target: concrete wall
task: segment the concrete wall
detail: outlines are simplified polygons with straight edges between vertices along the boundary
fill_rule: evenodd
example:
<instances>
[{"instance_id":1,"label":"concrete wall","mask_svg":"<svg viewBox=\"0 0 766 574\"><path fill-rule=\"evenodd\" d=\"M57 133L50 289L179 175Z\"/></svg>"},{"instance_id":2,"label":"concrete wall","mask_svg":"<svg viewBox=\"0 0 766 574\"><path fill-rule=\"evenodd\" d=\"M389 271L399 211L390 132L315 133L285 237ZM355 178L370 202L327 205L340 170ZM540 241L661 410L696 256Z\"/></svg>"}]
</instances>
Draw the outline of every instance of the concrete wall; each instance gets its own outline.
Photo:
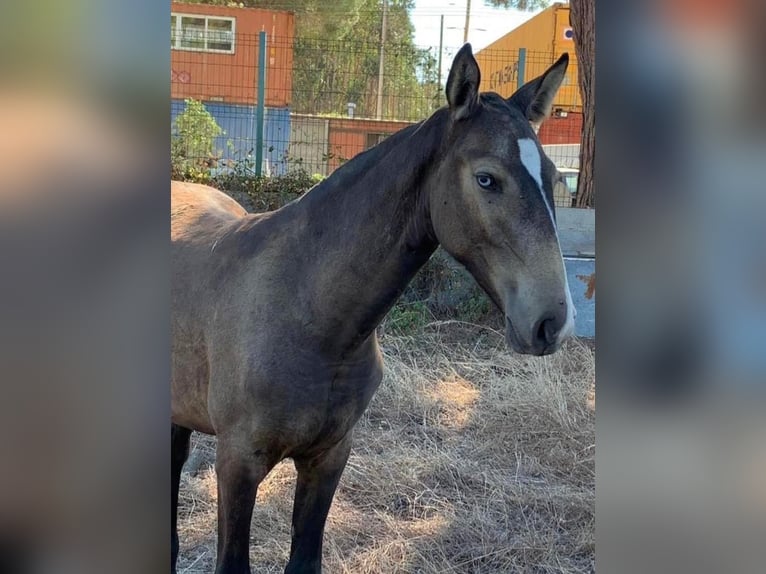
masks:
<instances>
[{"instance_id":1,"label":"concrete wall","mask_svg":"<svg viewBox=\"0 0 766 574\"><path fill-rule=\"evenodd\" d=\"M562 252L565 256L582 257L595 257L595 210L591 209L567 208L556 208L556 215L558 231Z\"/></svg>"},{"instance_id":2,"label":"concrete wall","mask_svg":"<svg viewBox=\"0 0 766 574\"><path fill-rule=\"evenodd\" d=\"M290 131L290 139L288 151L288 155L292 161L299 161L301 166L312 174L318 173L324 175L328 175L328 153L329 119L320 117L296 114L291 114Z\"/></svg>"}]
</instances>

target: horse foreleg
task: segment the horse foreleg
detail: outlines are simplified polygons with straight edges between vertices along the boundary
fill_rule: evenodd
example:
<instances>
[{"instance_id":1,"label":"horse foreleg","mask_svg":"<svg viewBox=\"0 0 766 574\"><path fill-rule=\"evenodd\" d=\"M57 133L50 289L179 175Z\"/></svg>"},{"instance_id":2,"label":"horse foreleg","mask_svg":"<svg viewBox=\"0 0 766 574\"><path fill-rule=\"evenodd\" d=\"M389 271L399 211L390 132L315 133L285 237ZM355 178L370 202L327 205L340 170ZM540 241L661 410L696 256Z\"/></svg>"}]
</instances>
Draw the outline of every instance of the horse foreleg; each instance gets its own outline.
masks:
<instances>
[{"instance_id":1,"label":"horse foreleg","mask_svg":"<svg viewBox=\"0 0 766 574\"><path fill-rule=\"evenodd\" d=\"M292 540L290 558L284 574L321 574L322 546L323 533L326 520L336 489L350 452L351 441L350 436L328 451L312 458L295 458L295 465L298 472L293 514L292 531Z\"/></svg>"},{"instance_id":2,"label":"horse foreleg","mask_svg":"<svg viewBox=\"0 0 766 574\"><path fill-rule=\"evenodd\" d=\"M179 541L177 531L177 512L179 491L181 474L183 466L189 455L189 449L191 430L171 423L171 508L172 512L171 525L171 574L175 574L176 570L176 565L179 549Z\"/></svg>"},{"instance_id":3,"label":"horse foreleg","mask_svg":"<svg viewBox=\"0 0 766 574\"><path fill-rule=\"evenodd\" d=\"M219 437L216 458L216 464L218 495L218 537L216 574L250 574L249 559L249 545L250 525L258 486L274 465L275 461L255 449Z\"/></svg>"}]
</instances>

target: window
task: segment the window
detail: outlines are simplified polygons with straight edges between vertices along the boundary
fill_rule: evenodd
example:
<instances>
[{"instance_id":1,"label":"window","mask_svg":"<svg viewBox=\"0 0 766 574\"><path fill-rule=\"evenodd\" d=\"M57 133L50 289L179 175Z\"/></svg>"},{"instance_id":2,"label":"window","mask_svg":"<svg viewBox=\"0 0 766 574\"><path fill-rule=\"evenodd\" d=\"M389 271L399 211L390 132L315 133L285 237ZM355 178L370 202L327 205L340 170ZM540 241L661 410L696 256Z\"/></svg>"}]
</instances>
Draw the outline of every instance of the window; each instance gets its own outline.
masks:
<instances>
[{"instance_id":1,"label":"window","mask_svg":"<svg viewBox=\"0 0 766 574\"><path fill-rule=\"evenodd\" d=\"M228 18L199 15L171 14L171 48L181 50L234 53L235 18Z\"/></svg>"},{"instance_id":2,"label":"window","mask_svg":"<svg viewBox=\"0 0 766 574\"><path fill-rule=\"evenodd\" d=\"M365 149L368 149L382 142L390 134L384 133L366 133L366 144Z\"/></svg>"},{"instance_id":3,"label":"window","mask_svg":"<svg viewBox=\"0 0 766 574\"><path fill-rule=\"evenodd\" d=\"M575 195L577 191L578 179L578 173L569 173L564 176L564 181L571 194Z\"/></svg>"}]
</instances>

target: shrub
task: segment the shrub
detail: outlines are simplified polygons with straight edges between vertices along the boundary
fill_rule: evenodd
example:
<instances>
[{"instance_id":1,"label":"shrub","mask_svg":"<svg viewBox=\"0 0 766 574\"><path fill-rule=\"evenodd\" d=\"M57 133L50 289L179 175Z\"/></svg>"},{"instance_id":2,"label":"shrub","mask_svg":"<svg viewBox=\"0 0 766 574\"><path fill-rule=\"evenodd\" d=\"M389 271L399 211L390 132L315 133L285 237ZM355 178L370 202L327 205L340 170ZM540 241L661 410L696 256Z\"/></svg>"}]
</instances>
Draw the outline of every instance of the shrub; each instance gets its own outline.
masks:
<instances>
[{"instance_id":1,"label":"shrub","mask_svg":"<svg viewBox=\"0 0 766 574\"><path fill-rule=\"evenodd\" d=\"M224 132L202 103L193 99L185 99L185 110L177 116L172 124L171 147L171 178L176 179L187 180L202 183L211 183L211 168L215 167L220 156L214 148L214 140Z\"/></svg>"},{"instance_id":2,"label":"shrub","mask_svg":"<svg viewBox=\"0 0 766 574\"><path fill-rule=\"evenodd\" d=\"M432 318L427 305L423 302L418 301L411 303L406 303L401 301L393 307L387 315L382 326L383 330L398 335L409 335L415 333L424 327Z\"/></svg>"},{"instance_id":3,"label":"shrub","mask_svg":"<svg viewBox=\"0 0 766 574\"><path fill-rule=\"evenodd\" d=\"M396 305L408 308L414 304L424 307L433 320L457 320L482 323L495 323L502 318L489 299L466 270L439 248L413 279L404 292L401 301Z\"/></svg>"},{"instance_id":4,"label":"shrub","mask_svg":"<svg viewBox=\"0 0 766 574\"><path fill-rule=\"evenodd\" d=\"M269 211L279 208L300 196L324 178L319 174L311 174L303 168L299 162L289 163L288 172L278 176L257 176L255 168L255 160L251 149L241 157L228 161L226 165L227 169L218 174L209 183L227 193L242 204L250 211L258 212Z\"/></svg>"}]
</instances>

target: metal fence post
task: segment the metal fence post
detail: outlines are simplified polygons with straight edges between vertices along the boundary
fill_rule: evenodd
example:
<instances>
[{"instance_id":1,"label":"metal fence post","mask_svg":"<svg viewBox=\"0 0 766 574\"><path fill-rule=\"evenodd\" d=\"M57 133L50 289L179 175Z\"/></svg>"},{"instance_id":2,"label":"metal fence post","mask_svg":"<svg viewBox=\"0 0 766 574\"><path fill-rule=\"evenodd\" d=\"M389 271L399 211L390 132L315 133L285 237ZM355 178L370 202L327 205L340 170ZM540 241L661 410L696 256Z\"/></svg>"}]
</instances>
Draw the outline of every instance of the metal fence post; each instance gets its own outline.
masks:
<instances>
[{"instance_id":1,"label":"metal fence post","mask_svg":"<svg viewBox=\"0 0 766 574\"><path fill-rule=\"evenodd\" d=\"M521 47L523 48L519 48L518 58L517 75L517 89L521 88L525 82L525 75L526 53L526 48Z\"/></svg>"},{"instance_id":2,"label":"metal fence post","mask_svg":"<svg viewBox=\"0 0 766 574\"><path fill-rule=\"evenodd\" d=\"M256 114L256 161L255 170L256 176L261 176L262 172L264 137L265 90L266 76L266 32L262 30L259 35L258 74L258 86Z\"/></svg>"}]
</instances>

